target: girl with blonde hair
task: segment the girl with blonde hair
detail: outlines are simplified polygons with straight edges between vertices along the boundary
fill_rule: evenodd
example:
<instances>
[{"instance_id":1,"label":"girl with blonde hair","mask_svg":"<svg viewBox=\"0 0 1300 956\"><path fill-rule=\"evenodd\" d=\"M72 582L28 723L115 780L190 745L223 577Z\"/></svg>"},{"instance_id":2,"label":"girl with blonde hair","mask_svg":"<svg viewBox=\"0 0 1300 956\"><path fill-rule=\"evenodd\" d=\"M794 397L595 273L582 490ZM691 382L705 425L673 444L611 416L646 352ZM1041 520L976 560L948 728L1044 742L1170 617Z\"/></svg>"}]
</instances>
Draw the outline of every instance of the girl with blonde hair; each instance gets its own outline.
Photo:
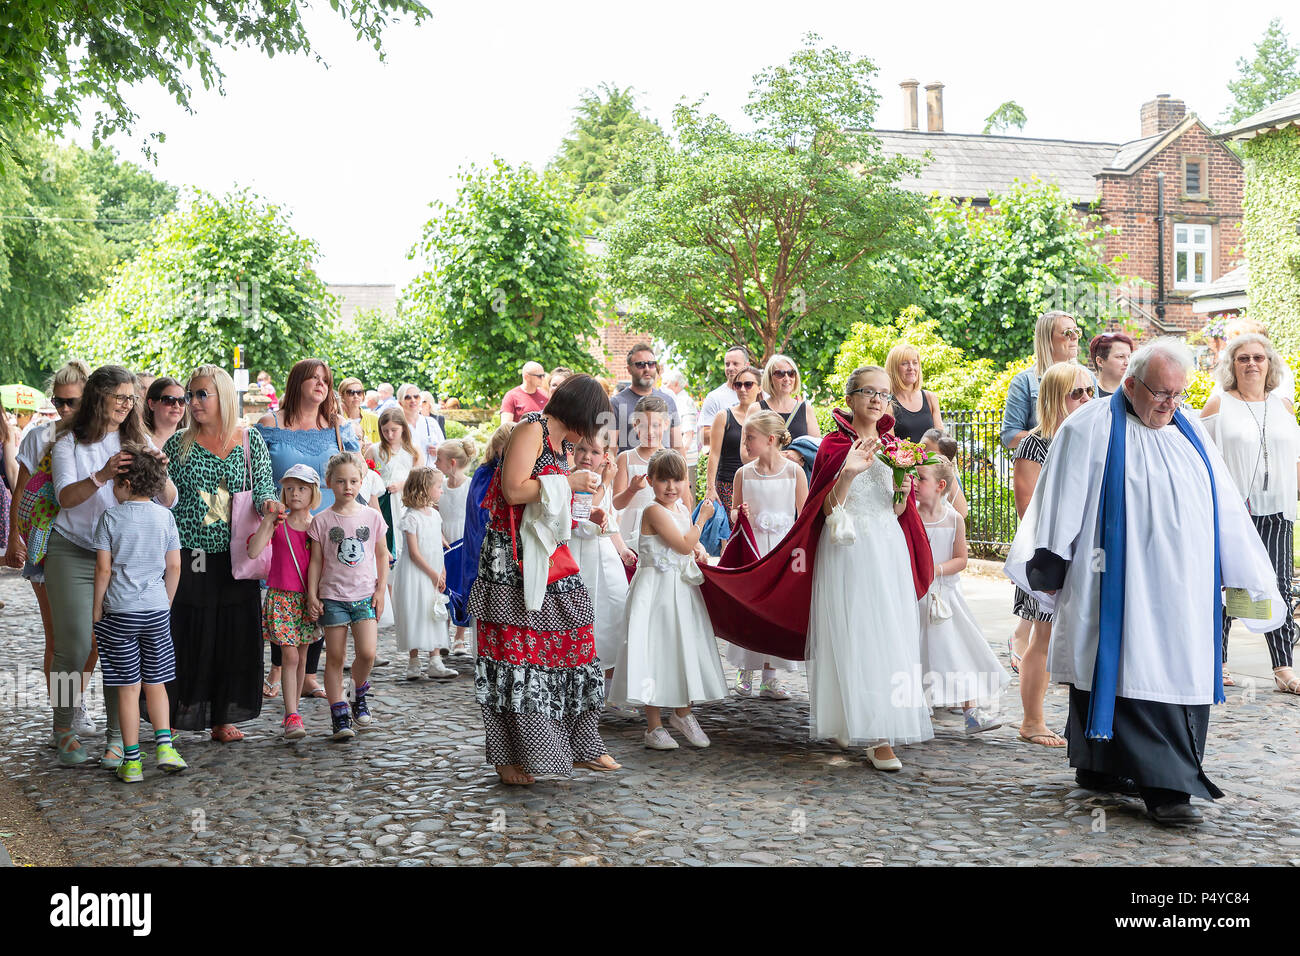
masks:
<instances>
[{"instance_id":1,"label":"girl with blonde hair","mask_svg":"<svg viewBox=\"0 0 1300 956\"><path fill-rule=\"evenodd\" d=\"M1023 518L1028 507L1051 442L1065 418L1095 396L1094 379L1086 368L1074 362L1059 362L1049 367L1042 376L1037 403L1037 424L1017 447L1013 464L1013 486L1018 517ZM1031 623L1031 636L1023 657L1017 657L1010 642L1013 667L1020 675L1020 690L1024 715L1019 734L1020 740L1048 747L1064 747L1065 740L1047 728L1043 712L1043 699L1048 686L1047 650L1052 628L1052 613L1041 609L1031 596L1017 587L1012 611L1020 620Z\"/></svg>"}]
</instances>

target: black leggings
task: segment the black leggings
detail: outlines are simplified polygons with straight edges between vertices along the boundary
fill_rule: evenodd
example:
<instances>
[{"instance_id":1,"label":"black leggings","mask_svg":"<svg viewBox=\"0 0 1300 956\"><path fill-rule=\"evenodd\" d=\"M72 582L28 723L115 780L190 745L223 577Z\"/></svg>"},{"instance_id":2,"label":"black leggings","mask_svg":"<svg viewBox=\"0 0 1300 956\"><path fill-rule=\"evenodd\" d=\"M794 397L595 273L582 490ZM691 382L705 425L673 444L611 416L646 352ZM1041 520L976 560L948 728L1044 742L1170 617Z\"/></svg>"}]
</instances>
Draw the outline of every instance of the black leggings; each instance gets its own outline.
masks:
<instances>
[{"instance_id":1,"label":"black leggings","mask_svg":"<svg viewBox=\"0 0 1300 956\"><path fill-rule=\"evenodd\" d=\"M310 645L307 652L306 668L305 674L317 675L319 661L325 640L321 638ZM271 666L276 667L282 666L282 658L280 645L271 643Z\"/></svg>"}]
</instances>

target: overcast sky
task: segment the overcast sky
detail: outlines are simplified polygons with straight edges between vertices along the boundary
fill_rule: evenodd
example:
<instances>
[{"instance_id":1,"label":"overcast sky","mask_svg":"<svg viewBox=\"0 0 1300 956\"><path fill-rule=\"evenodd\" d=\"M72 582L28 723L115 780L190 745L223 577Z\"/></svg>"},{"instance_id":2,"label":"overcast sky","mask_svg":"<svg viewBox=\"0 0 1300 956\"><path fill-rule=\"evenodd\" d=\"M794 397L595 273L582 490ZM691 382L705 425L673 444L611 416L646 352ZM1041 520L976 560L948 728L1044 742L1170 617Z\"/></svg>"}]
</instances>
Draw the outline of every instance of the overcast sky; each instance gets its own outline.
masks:
<instances>
[{"instance_id":1,"label":"overcast sky","mask_svg":"<svg viewBox=\"0 0 1300 956\"><path fill-rule=\"evenodd\" d=\"M166 132L155 172L170 182L220 192L243 185L290 210L294 227L321 244L320 274L329 282L405 282L421 268L405 256L429 216L429 201L453 199L457 167L499 155L510 162L543 165L554 155L582 92L604 81L637 89L642 107L668 130L675 102L708 94L708 108L738 123L755 71L787 60L807 31L876 63L880 129L902 127L901 79L943 82L946 131L980 133L984 117L1005 100L1015 99L1028 113L1027 136L1122 142L1139 136L1139 105L1159 93L1171 93L1213 126L1226 105L1237 57L1250 54L1281 0L1146 2L1103 0L1054 8L1042 2L764 2L659 2L645 4L530 2L427 2L435 15L419 28L403 22L385 36L386 62L354 37L323 0L307 16L311 34L329 69L306 57L266 59L252 52L226 53L226 96L196 92L190 116L154 88L134 93L140 129ZM120 136L111 142L125 157L140 161L137 142Z\"/></svg>"}]
</instances>

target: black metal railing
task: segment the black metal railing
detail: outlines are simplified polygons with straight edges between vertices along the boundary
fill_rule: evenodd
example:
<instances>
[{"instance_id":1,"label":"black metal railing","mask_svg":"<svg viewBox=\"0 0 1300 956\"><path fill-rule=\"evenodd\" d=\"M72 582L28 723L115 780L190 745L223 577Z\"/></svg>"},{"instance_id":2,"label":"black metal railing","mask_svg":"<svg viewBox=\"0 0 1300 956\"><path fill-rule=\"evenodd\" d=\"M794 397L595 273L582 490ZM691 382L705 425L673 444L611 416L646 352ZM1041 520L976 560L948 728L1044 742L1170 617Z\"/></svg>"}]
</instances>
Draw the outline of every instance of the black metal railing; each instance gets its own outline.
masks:
<instances>
[{"instance_id":1,"label":"black metal railing","mask_svg":"<svg viewBox=\"0 0 1300 956\"><path fill-rule=\"evenodd\" d=\"M963 491L970 508L966 524L967 538L972 554L979 556L1004 556L1014 536L1018 522L1012 487L1012 457L1000 440L1003 409L984 409L964 410L944 409L943 416L946 430L957 443L957 466Z\"/></svg>"}]
</instances>

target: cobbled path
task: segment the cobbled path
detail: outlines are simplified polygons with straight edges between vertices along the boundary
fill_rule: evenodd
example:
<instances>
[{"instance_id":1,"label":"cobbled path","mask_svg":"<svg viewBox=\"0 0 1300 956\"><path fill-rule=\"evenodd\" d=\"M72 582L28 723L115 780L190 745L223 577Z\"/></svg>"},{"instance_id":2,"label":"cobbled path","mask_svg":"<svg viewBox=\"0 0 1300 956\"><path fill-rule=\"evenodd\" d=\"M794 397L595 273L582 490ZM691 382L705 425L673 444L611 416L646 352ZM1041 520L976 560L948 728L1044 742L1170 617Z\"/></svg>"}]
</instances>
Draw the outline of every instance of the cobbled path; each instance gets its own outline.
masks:
<instances>
[{"instance_id":1,"label":"cobbled path","mask_svg":"<svg viewBox=\"0 0 1300 956\"><path fill-rule=\"evenodd\" d=\"M0 572L0 715L6 770L84 864L204 865L227 864L425 865L782 864L857 865L910 864L1300 864L1300 769L1296 698L1235 688L1212 715L1207 772L1230 795L1214 804L1199 802L1207 822L1194 832L1160 830L1146 821L1139 801L1078 791L1063 754L1015 741L1020 706L1014 683L1004 699L1004 728L972 738L963 736L960 715L938 712L936 740L899 750L905 768L895 775L875 771L863 755L808 741L806 685L792 674L790 703L733 698L696 710L713 747L659 753L642 748L643 721L609 716L601 725L608 747L625 768L615 775L580 771L569 781L543 781L530 788L504 788L483 760L483 740L467 657L452 660L463 676L453 682L406 681L390 629L381 634L381 649L394 663L375 672L374 724L349 744L329 743L327 702L305 701L302 710L311 736L293 746L278 739L281 703L272 700L241 743L221 746L198 734L181 733L178 744L190 771L166 778L145 758L145 783L127 787L101 769L59 769L46 743L50 726L44 691L21 693L23 680L38 688L41 634L31 589L13 571ZM1047 704L1049 726L1064 725L1065 694L1054 687ZM85 738L91 748L102 746L102 735Z\"/></svg>"}]
</instances>

